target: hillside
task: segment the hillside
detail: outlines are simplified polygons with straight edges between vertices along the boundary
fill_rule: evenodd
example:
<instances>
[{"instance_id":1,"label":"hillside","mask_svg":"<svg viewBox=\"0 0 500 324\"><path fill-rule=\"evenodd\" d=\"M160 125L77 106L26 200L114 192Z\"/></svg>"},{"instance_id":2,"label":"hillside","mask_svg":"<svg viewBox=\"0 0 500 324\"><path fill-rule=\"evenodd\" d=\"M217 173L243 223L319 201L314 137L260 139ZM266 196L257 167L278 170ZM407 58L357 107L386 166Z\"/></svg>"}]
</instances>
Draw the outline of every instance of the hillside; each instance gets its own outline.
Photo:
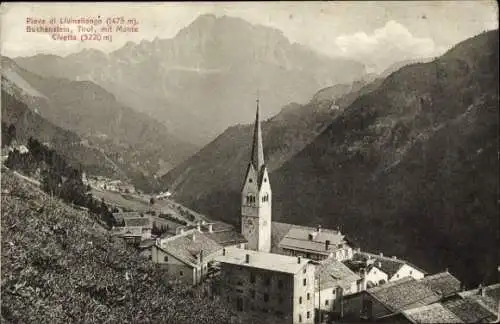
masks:
<instances>
[{"instance_id":1,"label":"hillside","mask_svg":"<svg viewBox=\"0 0 500 324\"><path fill-rule=\"evenodd\" d=\"M16 131L15 138L18 143L26 143L30 137L34 138L42 143L46 143L65 156L70 164L77 168L81 165L84 169L93 174L106 175L112 176L118 178L125 176L114 164L110 162L102 152L95 148L90 147L83 142L79 136L72 132L63 129L49 122L38 114L32 111L23 103L19 101L14 97L2 90L1 95L2 100L1 105L2 109L1 114L3 125L14 125Z\"/></svg>"},{"instance_id":2,"label":"hillside","mask_svg":"<svg viewBox=\"0 0 500 324\"><path fill-rule=\"evenodd\" d=\"M29 184L19 180L9 171L2 170L2 213L1 218L2 254L1 313L2 323L69 323L73 322L100 323L106 322L113 323L213 323L214 318L219 323L231 323L231 314L220 303L200 296L195 290L166 285L161 269L154 266L118 238L114 238L92 221L86 213L72 209L58 200L54 200Z\"/></svg>"},{"instance_id":3,"label":"hillside","mask_svg":"<svg viewBox=\"0 0 500 324\"><path fill-rule=\"evenodd\" d=\"M168 132L164 125L145 115L137 112L117 102L114 96L90 81L74 81L58 78L44 78L21 68L8 58L2 56L2 90L14 98L10 102L21 102L42 118L55 125L75 133L83 140L85 145L100 150L121 172L134 181L140 187L148 186L144 178L151 178L159 170L168 170L194 152L195 147L185 142ZM19 109L16 103L13 107L7 106L6 110Z\"/></svg>"},{"instance_id":4,"label":"hillside","mask_svg":"<svg viewBox=\"0 0 500 324\"><path fill-rule=\"evenodd\" d=\"M172 192L176 200L182 203L213 217L217 217L232 222L237 220L240 189L249 160L250 154L253 125L239 125L231 127L202 149L161 178L161 183ZM380 84L380 80L367 84L362 81L355 82L351 84L341 84L322 89L316 93L308 104L304 105L293 103L286 106L275 116L262 123L264 150L267 166L270 171L274 171L301 150L325 129L333 119L359 95L371 91ZM261 112L267 110L267 105L261 103Z\"/></svg>"},{"instance_id":5,"label":"hillside","mask_svg":"<svg viewBox=\"0 0 500 324\"><path fill-rule=\"evenodd\" d=\"M274 219L307 224L322 223L326 226L335 227L339 225L365 248L406 257L431 271L448 268L470 285L493 280L497 275L499 236L497 195L498 191L498 158L497 154L498 118L498 31L490 31L460 43L440 58L429 63L407 66L390 75L376 90L358 98L315 140L271 175L274 197Z\"/></svg>"},{"instance_id":6,"label":"hillside","mask_svg":"<svg viewBox=\"0 0 500 324\"><path fill-rule=\"evenodd\" d=\"M278 29L252 24L238 18L206 14L200 16L170 39L144 40L137 44L130 42L114 52L106 54L97 50L86 50L63 57L42 54L29 57L21 57L14 59L20 66L45 77L60 77L75 80L89 80L103 87L115 95L117 99L138 111L144 112L165 124L170 131L186 141L202 146L231 125L250 122L254 114L254 103L258 91L268 107L265 117L269 117L278 113L280 108L290 102L304 103L319 89L332 84L349 83L366 75L364 65L353 60L331 58L316 53L304 46L292 43Z\"/></svg>"}]
</instances>

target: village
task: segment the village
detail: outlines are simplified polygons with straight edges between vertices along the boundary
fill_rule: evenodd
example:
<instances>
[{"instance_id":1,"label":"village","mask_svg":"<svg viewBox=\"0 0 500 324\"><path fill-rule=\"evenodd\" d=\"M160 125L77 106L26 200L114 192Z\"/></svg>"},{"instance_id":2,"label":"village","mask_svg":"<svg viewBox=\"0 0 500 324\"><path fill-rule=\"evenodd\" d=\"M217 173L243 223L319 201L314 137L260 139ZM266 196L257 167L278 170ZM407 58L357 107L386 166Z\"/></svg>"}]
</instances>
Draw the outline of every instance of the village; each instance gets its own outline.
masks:
<instances>
[{"instance_id":1,"label":"village","mask_svg":"<svg viewBox=\"0 0 500 324\"><path fill-rule=\"evenodd\" d=\"M218 221L214 221L171 202L169 192L159 194L155 207L154 198L146 209L144 201L138 208L123 208L113 213L115 225L112 230L113 235L119 235L138 248L143 258L160 266L165 272L170 282L202 287L212 296L216 296L238 313L251 317L266 318L268 322L282 323L385 322L410 323L498 323L500 306L500 283L466 290L460 280L446 269L437 273L431 273L399 257L369 252L354 246L341 230L324 228L320 225L309 227L272 221L272 192L264 157L258 102L252 142L252 151L241 195L241 209L240 228ZM134 189L120 183L94 179L91 187L124 193L133 193ZM121 206L120 201L115 201L115 206Z\"/></svg>"}]
</instances>

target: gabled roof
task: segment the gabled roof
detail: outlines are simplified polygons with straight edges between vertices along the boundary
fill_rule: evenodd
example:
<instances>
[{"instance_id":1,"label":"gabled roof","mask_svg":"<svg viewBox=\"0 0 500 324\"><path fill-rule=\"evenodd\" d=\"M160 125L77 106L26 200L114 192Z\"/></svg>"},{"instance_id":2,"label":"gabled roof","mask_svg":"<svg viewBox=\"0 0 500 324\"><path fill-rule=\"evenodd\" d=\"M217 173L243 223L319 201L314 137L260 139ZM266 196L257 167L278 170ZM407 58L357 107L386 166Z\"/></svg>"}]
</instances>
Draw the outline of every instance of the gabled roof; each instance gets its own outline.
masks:
<instances>
[{"instance_id":1,"label":"gabled roof","mask_svg":"<svg viewBox=\"0 0 500 324\"><path fill-rule=\"evenodd\" d=\"M449 296L455 293L460 291L461 287L461 282L447 271L444 272L427 276L420 280L424 284L436 293L444 297Z\"/></svg>"},{"instance_id":2,"label":"gabled roof","mask_svg":"<svg viewBox=\"0 0 500 324\"><path fill-rule=\"evenodd\" d=\"M453 313L444 307L439 303L434 303L434 304L423 306L416 308L406 310L402 312L405 317L413 323L465 323Z\"/></svg>"},{"instance_id":3,"label":"gabled roof","mask_svg":"<svg viewBox=\"0 0 500 324\"><path fill-rule=\"evenodd\" d=\"M278 248L283 248L316 253L327 255L337 250L341 245L345 244L344 236L338 231L327 229L320 229L319 232L317 228L311 227L288 224L274 222L272 229L280 229L282 237L278 244ZM279 236L275 235L272 241L276 242ZM326 247L326 241L329 241L329 245L328 250Z\"/></svg>"},{"instance_id":4,"label":"gabled roof","mask_svg":"<svg viewBox=\"0 0 500 324\"><path fill-rule=\"evenodd\" d=\"M498 305L500 301L500 283L495 284L459 293L460 297L468 297L472 299L477 301L483 305L490 311L496 313L498 312Z\"/></svg>"},{"instance_id":5,"label":"gabled roof","mask_svg":"<svg viewBox=\"0 0 500 324\"><path fill-rule=\"evenodd\" d=\"M442 305L453 313L458 317L464 322L467 323L490 322L496 319L496 315L492 312L487 309L482 303L469 297L465 297L463 298L458 295L443 302L442 301Z\"/></svg>"},{"instance_id":6,"label":"gabled roof","mask_svg":"<svg viewBox=\"0 0 500 324\"><path fill-rule=\"evenodd\" d=\"M164 251L185 262L194 266L200 263L200 257L207 256L217 251L222 249L222 246L217 243L203 233L201 233L196 230L191 230L184 233L162 240L160 246L156 246ZM204 255L200 255L201 252Z\"/></svg>"},{"instance_id":7,"label":"gabled roof","mask_svg":"<svg viewBox=\"0 0 500 324\"><path fill-rule=\"evenodd\" d=\"M316 266L316 276L319 276L319 284L315 289L327 289L336 287L340 287L344 289L351 287L352 283L360 279L360 278L357 274L353 272L341 262L336 260L335 258L328 258Z\"/></svg>"},{"instance_id":8,"label":"gabled roof","mask_svg":"<svg viewBox=\"0 0 500 324\"><path fill-rule=\"evenodd\" d=\"M420 282L411 277L406 277L396 281L390 282L380 286L368 289L367 292L392 312L399 312L399 311L427 305L438 301L441 298L429 288Z\"/></svg>"},{"instance_id":9,"label":"gabled roof","mask_svg":"<svg viewBox=\"0 0 500 324\"><path fill-rule=\"evenodd\" d=\"M298 263L298 258L290 256L270 253L250 250L247 250L234 247L225 248L225 255L218 256L214 259L219 262L247 267L256 268L277 272L295 274L305 267L310 260L302 257L300 263ZM249 263L246 263L246 255L249 254Z\"/></svg>"},{"instance_id":10,"label":"gabled roof","mask_svg":"<svg viewBox=\"0 0 500 324\"><path fill-rule=\"evenodd\" d=\"M149 218L145 217L140 217L138 218L126 218L124 219L125 225L125 227L151 227L151 223Z\"/></svg>"}]
</instances>

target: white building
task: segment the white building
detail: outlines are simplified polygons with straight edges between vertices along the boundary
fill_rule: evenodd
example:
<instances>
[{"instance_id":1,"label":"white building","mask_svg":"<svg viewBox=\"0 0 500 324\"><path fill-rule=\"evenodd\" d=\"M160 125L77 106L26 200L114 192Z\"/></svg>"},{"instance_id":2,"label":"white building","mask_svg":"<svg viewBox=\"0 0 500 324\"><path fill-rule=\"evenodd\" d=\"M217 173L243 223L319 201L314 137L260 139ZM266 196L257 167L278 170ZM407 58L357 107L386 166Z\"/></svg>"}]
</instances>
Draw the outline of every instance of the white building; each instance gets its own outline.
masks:
<instances>
[{"instance_id":1,"label":"white building","mask_svg":"<svg viewBox=\"0 0 500 324\"><path fill-rule=\"evenodd\" d=\"M258 313L262 317L270 316L275 319L269 321L273 323L314 323L314 289L315 267L308 259L275 254L232 247L223 250L223 254L215 258L220 267L220 283L215 289L217 294L221 296L221 301L228 304L237 311L252 314Z\"/></svg>"}]
</instances>

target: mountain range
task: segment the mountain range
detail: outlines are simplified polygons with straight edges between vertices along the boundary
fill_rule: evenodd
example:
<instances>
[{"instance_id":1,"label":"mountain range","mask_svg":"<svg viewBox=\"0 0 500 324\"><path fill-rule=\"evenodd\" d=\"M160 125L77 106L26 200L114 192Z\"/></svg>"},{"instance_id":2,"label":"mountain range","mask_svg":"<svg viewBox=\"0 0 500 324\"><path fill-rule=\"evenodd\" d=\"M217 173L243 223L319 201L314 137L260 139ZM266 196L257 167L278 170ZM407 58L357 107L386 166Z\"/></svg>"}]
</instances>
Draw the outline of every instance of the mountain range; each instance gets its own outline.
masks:
<instances>
[{"instance_id":1,"label":"mountain range","mask_svg":"<svg viewBox=\"0 0 500 324\"><path fill-rule=\"evenodd\" d=\"M458 44L441 57L426 63L410 64L368 84L338 86L321 90L307 105L291 104L276 116L263 122L264 145L273 191L273 219L305 225L319 224L335 228L339 226L362 248L405 257L431 271L442 270L447 267L470 285L494 280L497 274L499 237L497 196L498 190L498 30L484 33ZM238 224L241 180L250 155L251 125L231 127L203 149L169 172L162 180L166 187L172 188L176 199L212 217Z\"/></svg>"},{"instance_id":2,"label":"mountain range","mask_svg":"<svg viewBox=\"0 0 500 324\"><path fill-rule=\"evenodd\" d=\"M346 83L368 77L363 64L352 60L323 56L299 44L291 43L279 30L249 23L239 18L207 14L200 16L170 39L143 40L138 44L130 42L119 49L108 54L94 49L86 50L63 57L41 54L30 57L14 58L18 65L42 76L92 81L114 94L119 101L138 111L146 113L165 124L170 132L195 145L203 146L229 126L250 122L253 116L255 99L259 94L268 108L267 116L273 116L285 105L291 102L305 102L319 89L330 85Z\"/></svg>"},{"instance_id":3,"label":"mountain range","mask_svg":"<svg viewBox=\"0 0 500 324\"><path fill-rule=\"evenodd\" d=\"M19 67L15 62L6 57L2 57L2 92L7 94L2 110L2 120L7 121L9 115L13 117L12 123L24 123L19 129L30 130L37 129L36 135L47 134L42 140L51 144L65 142L64 147L78 142L80 161L84 166L97 155L103 157L107 162L90 170L131 180L147 189L150 185L155 173L161 169L168 169L177 164L195 151L196 147L180 139L168 132L164 125L144 114L135 111L118 102L115 96L90 81L71 81L67 79L51 77L43 77ZM113 173L107 172L107 165L112 165ZM18 132L26 136L30 132Z\"/></svg>"}]
</instances>

